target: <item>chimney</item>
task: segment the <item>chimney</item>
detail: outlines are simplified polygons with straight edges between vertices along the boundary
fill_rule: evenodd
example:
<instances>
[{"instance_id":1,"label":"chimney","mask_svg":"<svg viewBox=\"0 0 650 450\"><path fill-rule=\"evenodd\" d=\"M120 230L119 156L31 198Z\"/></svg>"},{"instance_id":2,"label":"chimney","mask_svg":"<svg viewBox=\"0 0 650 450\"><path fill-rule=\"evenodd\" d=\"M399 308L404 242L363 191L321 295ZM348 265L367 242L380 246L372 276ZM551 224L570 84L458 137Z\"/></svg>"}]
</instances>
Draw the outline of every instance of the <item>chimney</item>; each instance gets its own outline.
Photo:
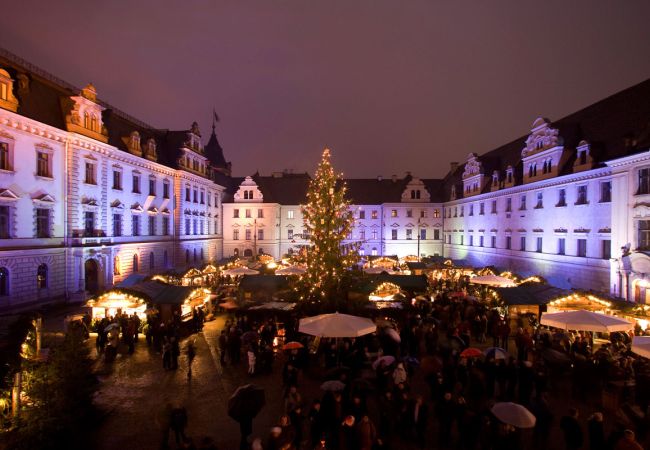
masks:
<instances>
[{"instance_id":1,"label":"chimney","mask_svg":"<svg viewBox=\"0 0 650 450\"><path fill-rule=\"evenodd\" d=\"M392 180L393 182L397 182L397 175L395 174L392 175Z\"/></svg>"},{"instance_id":2,"label":"chimney","mask_svg":"<svg viewBox=\"0 0 650 450\"><path fill-rule=\"evenodd\" d=\"M383 177L382 175L378 175L377 177L377 181L383 181Z\"/></svg>"},{"instance_id":3,"label":"chimney","mask_svg":"<svg viewBox=\"0 0 650 450\"><path fill-rule=\"evenodd\" d=\"M450 165L450 169L452 173L455 172L459 165L459 163L457 162L451 162Z\"/></svg>"}]
</instances>

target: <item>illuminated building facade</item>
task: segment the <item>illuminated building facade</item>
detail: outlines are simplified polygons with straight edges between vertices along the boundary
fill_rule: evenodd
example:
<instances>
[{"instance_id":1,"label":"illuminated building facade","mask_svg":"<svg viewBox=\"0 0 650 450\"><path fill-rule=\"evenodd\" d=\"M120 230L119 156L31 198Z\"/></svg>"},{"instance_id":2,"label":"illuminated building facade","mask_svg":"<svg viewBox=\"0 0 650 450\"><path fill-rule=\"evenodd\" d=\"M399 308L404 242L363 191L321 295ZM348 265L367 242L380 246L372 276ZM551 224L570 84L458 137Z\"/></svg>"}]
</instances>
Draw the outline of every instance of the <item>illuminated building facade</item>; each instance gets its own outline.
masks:
<instances>
[{"instance_id":1,"label":"illuminated building facade","mask_svg":"<svg viewBox=\"0 0 650 450\"><path fill-rule=\"evenodd\" d=\"M148 275L181 266L197 265L221 258L221 204L225 187L218 183L230 173L214 132L204 148L198 124L181 131L159 130L137 120L99 100L95 88L90 84L81 91L4 51L0 56L0 296L3 307L37 304L47 299L81 296L109 287L134 273Z\"/></svg>"}]
</instances>

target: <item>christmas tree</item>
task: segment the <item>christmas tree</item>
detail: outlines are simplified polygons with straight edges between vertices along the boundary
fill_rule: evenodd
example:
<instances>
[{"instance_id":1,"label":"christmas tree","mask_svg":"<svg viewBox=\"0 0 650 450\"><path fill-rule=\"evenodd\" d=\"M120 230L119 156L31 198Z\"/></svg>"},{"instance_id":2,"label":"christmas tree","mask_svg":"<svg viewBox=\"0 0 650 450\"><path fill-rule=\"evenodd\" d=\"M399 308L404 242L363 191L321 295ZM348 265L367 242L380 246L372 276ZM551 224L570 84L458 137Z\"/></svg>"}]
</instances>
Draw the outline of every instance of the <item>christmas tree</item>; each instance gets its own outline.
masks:
<instances>
[{"instance_id":1,"label":"christmas tree","mask_svg":"<svg viewBox=\"0 0 650 450\"><path fill-rule=\"evenodd\" d=\"M350 267L358 261L358 244L353 243L347 244L342 243L351 232L354 224L354 217L346 197L346 187L341 174L336 174L331 164L329 150L325 149L313 180L311 180L307 194L307 203L301 207L310 245L301 254L301 258L307 267L306 273L302 275L298 285L302 299L317 301L337 301L342 279Z\"/></svg>"}]
</instances>

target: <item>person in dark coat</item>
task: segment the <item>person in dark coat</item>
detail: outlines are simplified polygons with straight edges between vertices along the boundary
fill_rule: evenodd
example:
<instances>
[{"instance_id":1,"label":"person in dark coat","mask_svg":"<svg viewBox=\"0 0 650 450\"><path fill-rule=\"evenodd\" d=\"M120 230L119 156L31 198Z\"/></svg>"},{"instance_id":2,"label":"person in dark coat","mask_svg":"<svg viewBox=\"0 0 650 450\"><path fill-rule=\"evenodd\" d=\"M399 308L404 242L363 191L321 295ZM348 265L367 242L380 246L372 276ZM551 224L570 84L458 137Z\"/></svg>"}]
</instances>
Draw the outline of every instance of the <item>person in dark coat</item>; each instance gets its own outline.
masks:
<instances>
[{"instance_id":1,"label":"person in dark coat","mask_svg":"<svg viewBox=\"0 0 650 450\"><path fill-rule=\"evenodd\" d=\"M587 421L587 426L589 441L589 450L605 450L605 439L603 419L603 414L599 412L595 412Z\"/></svg>"},{"instance_id":2,"label":"person in dark coat","mask_svg":"<svg viewBox=\"0 0 650 450\"><path fill-rule=\"evenodd\" d=\"M418 395L410 408L409 412L415 433L417 442L420 448L424 449L426 446L426 434L428 418L428 408L424 401L422 396Z\"/></svg>"},{"instance_id":3,"label":"person in dark coat","mask_svg":"<svg viewBox=\"0 0 650 450\"><path fill-rule=\"evenodd\" d=\"M354 416L348 415L341 424L339 430L339 439L338 446L339 450L357 450L358 448L356 436L357 435L355 425L355 421Z\"/></svg>"},{"instance_id":4,"label":"person in dark coat","mask_svg":"<svg viewBox=\"0 0 650 450\"><path fill-rule=\"evenodd\" d=\"M321 405L320 401L316 400L313 403L308 415L310 428L311 445L314 447L318 445L320 442L324 432L324 418L323 414L321 410Z\"/></svg>"},{"instance_id":5,"label":"person in dark coat","mask_svg":"<svg viewBox=\"0 0 650 450\"><path fill-rule=\"evenodd\" d=\"M567 450L576 450L581 448L583 444L583 433L578 420L578 410L575 408L571 408L568 415L561 418L560 423L560 427L563 431Z\"/></svg>"},{"instance_id":6,"label":"person in dark coat","mask_svg":"<svg viewBox=\"0 0 650 450\"><path fill-rule=\"evenodd\" d=\"M185 442L186 439L185 430L188 421L186 409L183 407L176 407L171 410L170 421L170 426L174 433L176 444L179 445Z\"/></svg>"},{"instance_id":7,"label":"person in dark coat","mask_svg":"<svg viewBox=\"0 0 650 450\"><path fill-rule=\"evenodd\" d=\"M451 393L448 392L444 394L442 401L438 405L437 413L439 424L439 438L441 447L445 448L450 445L451 431L455 416L455 405Z\"/></svg>"}]
</instances>

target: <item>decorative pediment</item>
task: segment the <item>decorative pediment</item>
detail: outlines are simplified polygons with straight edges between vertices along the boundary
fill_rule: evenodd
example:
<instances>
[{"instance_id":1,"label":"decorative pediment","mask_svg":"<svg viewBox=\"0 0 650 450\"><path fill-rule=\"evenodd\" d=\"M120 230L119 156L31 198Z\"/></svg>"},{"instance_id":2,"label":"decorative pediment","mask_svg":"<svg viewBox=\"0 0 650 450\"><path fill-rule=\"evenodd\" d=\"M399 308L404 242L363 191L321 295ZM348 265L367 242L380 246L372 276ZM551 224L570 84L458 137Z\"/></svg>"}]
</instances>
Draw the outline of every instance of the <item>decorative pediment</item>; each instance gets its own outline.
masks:
<instances>
[{"instance_id":1,"label":"decorative pediment","mask_svg":"<svg viewBox=\"0 0 650 450\"><path fill-rule=\"evenodd\" d=\"M6 109L16 113L19 103L13 93L13 80L5 69L0 69L0 108Z\"/></svg>"},{"instance_id":2,"label":"decorative pediment","mask_svg":"<svg viewBox=\"0 0 650 450\"><path fill-rule=\"evenodd\" d=\"M587 229L582 227L573 230L574 233L582 234L586 234L590 232L590 229Z\"/></svg>"},{"instance_id":3,"label":"decorative pediment","mask_svg":"<svg viewBox=\"0 0 650 450\"><path fill-rule=\"evenodd\" d=\"M232 226L232 228L239 228L242 226L238 223L234 223Z\"/></svg>"},{"instance_id":4,"label":"decorative pediment","mask_svg":"<svg viewBox=\"0 0 650 450\"><path fill-rule=\"evenodd\" d=\"M202 211L198 214L201 216L205 216L205 212L203 211Z\"/></svg>"},{"instance_id":5,"label":"decorative pediment","mask_svg":"<svg viewBox=\"0 0 650 450\"><path fill-rule=\"evenodd\" d=\"M170 212L168 208L163 208L161 211L162 214L165 215L169 215L170 213Z\"/></svg>"},{"instance_id":6,"label":"decorative pediment","mask_svg":"<svg viewBox=\"0 0 650 450\"><path fill-rule=\"evenodd\" d=\"M610 227L606 227L598 230L599 233L603 233L606 234L611 233L611 229Z\"/></svg>"},{"instance_id":7,"label":"decorative pediment","mask_svg":"<svg viewBox=\"0 0 650 450\"><path fill-rule=\"evenodd\" d=\"M543 151L549 149L562 145L562 140L557 129L550 127L550 120L543 118L537 118L533 123L530 134L525 143L525 146L521 154L522 158L524 158Z\"/></svg>"},{"instance_id":8,"label":"decorative pediment","mask_svg":"<svg viewBox=\"0 0 650 450\"><path fill-rule=\"evenodd\" d=\"M560 233L564 234L567 233L567 229L565 228L556 228L558 229L554 229L555 234L556 233Z\"/></svg>"},{"instance_id":9,"label":"decorative pediment","mask_svg":"<svg viewBox=\"0 0 650 450\"><path fill-rule=\"evenodd\" d=\"M650 203L644 202L638 202L640 203L636 203L633 207L633 213L634 217L638 218L639 217L646 217L650 216Z\"/></svg>"},{"instance_id":10,"label":"decorative pediment","mask_svg":"<svg viewBox=\"0 0 650 450\"><path fill-rule=\"evenodd\" d=\"M154 206L151 206L148 210L149 213L153 213L154 214L158 213L158 209Z\"/></svg>"},{"instance_id":11,"label":"decorative pediment","mask_svg":"<svg viewBox=\"0 0 650 450\"><path fill-rule=\"evenodd\" d=\"M290 224L286 225L286 228L294 228L294 225Z\"/></svg>"},{"instance_id":12,"label":"decorative pediment","mask_svg":"<svg viewBox=\"0 0 650 450\"><path fill-rule=\"evenodd\" d=\"M89 206L98 206L99 203L98 202L95 198L89 197L82 197L81 202L82 205Z\"/></svg>"},{"instance_id":13,"label":"decorative pediment","mask_svg":"<svg viewBox=\"0 0 650 450\"><path fill-rule=\"evenodd\" d=\"M234 195L235 202L263 202L263 195L255 181L248 175L242 182L239 187L237 191Z\"/></svg>"},{"instance_id":14,"label":"decorative pediment","mask_svg":"<svg viewBox=\"0 0 650 450\"><path fill-rule=\"evenodd\" d=\"M191 215L191 211L189 209L185 209L183 213L185 214L183 215Z\"/></svg>"},{"instance_id":15,"label":"decorative pediment","mask_svg":"<svg viewBox=\"0 0 650 450\"><path fill-rule=\"evenodd\" d=\"M393 225L389 225L394 228L399 228L400 225L396 223L391 224Z\"/></svg>"},{"instance_id":16,"label":"decorative pediment","mask_svg":"<svg viewBox=\"0 0 650 450\"><path fill-rule=\"evenodd\" d=\"M65 97L61 99L61 103L62 109L65 115L66 129L71 132L75 132L100 141L106 143L108 142L108 132L103 122L102 113L105 108L97 103L97 95L95 87L89 83L81 92L78 96Z\"/></svg>"},{"instance_id":17,"label":"decorative pediment","mask_svg":"<svg viewBox=\"0 0 650 450\"><path fill-rule=\"evenodd\" d=\"M193 122L190 129L187 133L187 138L184 144L185 147L190 149L198 153L202 154L204 150L201 141L201 135L198 124L197 122Z\"/></svg>"},{"instance_id":18,"label":"decorative pediment","mask_svg":"<svg viewBox=\"0 0 650 450\"><path fill-rule=\"evenodd\" d=\"M122 209L124 209L124 205L120 200L116 199L110 204L111 208Z\"/></svg>"},{"instance_id":19,"label":"decorative pediment","mask_svg":"<svg viewBox=\"0 0 650 450\"><path fill-rule=\"evenodd\" d=\"M544 230L540 228L536 228L532 230L535 233L543 233L544 231Z\"/></svg>"},{"instance_id":20,"label":"decorative pediment","mask_svg":"<svg viewBox=\"0 0 650 450\"><path fill-rule=\"evenodd\" d=\"M198 212L197 210L193 210L192 213L193 216L198 216Z\"/></svg>"},{"instance_id":21,"label":"decorative pediment","mask_svg":"<svg viewBox=\"0 0 650 450\"><path fill-rule=\"evenodd\" d=\"M491 231L489 232L494 232L492 233L497 232L498 232L498 229L494 228L493 228L489 230Z\"/></svg>"},{"instance_id":22,"label":"decorative pediment","mask_svg":"<svg viewBox=\"0 0 650 450\"><path fill-rule=\"evenodd\" d=\"M462 177L464 179L477 175L483 174L482 164L478 159L477 153L471 153L468 155L468 159L463 172Z\"/></svg>"},{"instance_id":23,"label":"decorative pediment","mask_svg":"<svg viewBox=\"0 0 650 450\"><path fill-rule=\"evenodd\" d=\"M413 223L408 223L404 226L410 228L411 228L415 226Z\"/></svg>"},{"instance_id":24,"label":"decorative pediment","mask_svg":"<svg viewBox=\"0 0 650 450\"><path fill-rule=\"evenodd\" d=\"M136 201L131 207L131 211L134 212L141 212L143 211L143 207L138 203Z\"/></svg>"},{"instance_id":25,"label":"decorative pediment","mask_svg":"<svg viewBox=\"0 0 650 450\"><path fill-rule=\"evenodd\" d=\"M0 187L0 200L4 200L5 201L9 200L10 201L19 199L19 196L11 190L9 189L1 189Z\"/></svg>"},{"instance_id":26,"label":"decorative pediment","mask_svg":"<svg viewBox=\"0 0 650 450\"><path fill-rule=\"evenodd\" d=\"M55 203L55 199L49 194L44 193L34 197L31 199L35 202L48 203Z\"/></svg>"},{"instance_id":27,"label":"decorative pediment","mask_svg":"<svg viewBox=\"0 0 650 450\"><path fill-rule=\"evenodd\" d=\"M519 233L525 233L526 231L527 230L522 228L517 230Z\"/></svg>"}]
</instances>

